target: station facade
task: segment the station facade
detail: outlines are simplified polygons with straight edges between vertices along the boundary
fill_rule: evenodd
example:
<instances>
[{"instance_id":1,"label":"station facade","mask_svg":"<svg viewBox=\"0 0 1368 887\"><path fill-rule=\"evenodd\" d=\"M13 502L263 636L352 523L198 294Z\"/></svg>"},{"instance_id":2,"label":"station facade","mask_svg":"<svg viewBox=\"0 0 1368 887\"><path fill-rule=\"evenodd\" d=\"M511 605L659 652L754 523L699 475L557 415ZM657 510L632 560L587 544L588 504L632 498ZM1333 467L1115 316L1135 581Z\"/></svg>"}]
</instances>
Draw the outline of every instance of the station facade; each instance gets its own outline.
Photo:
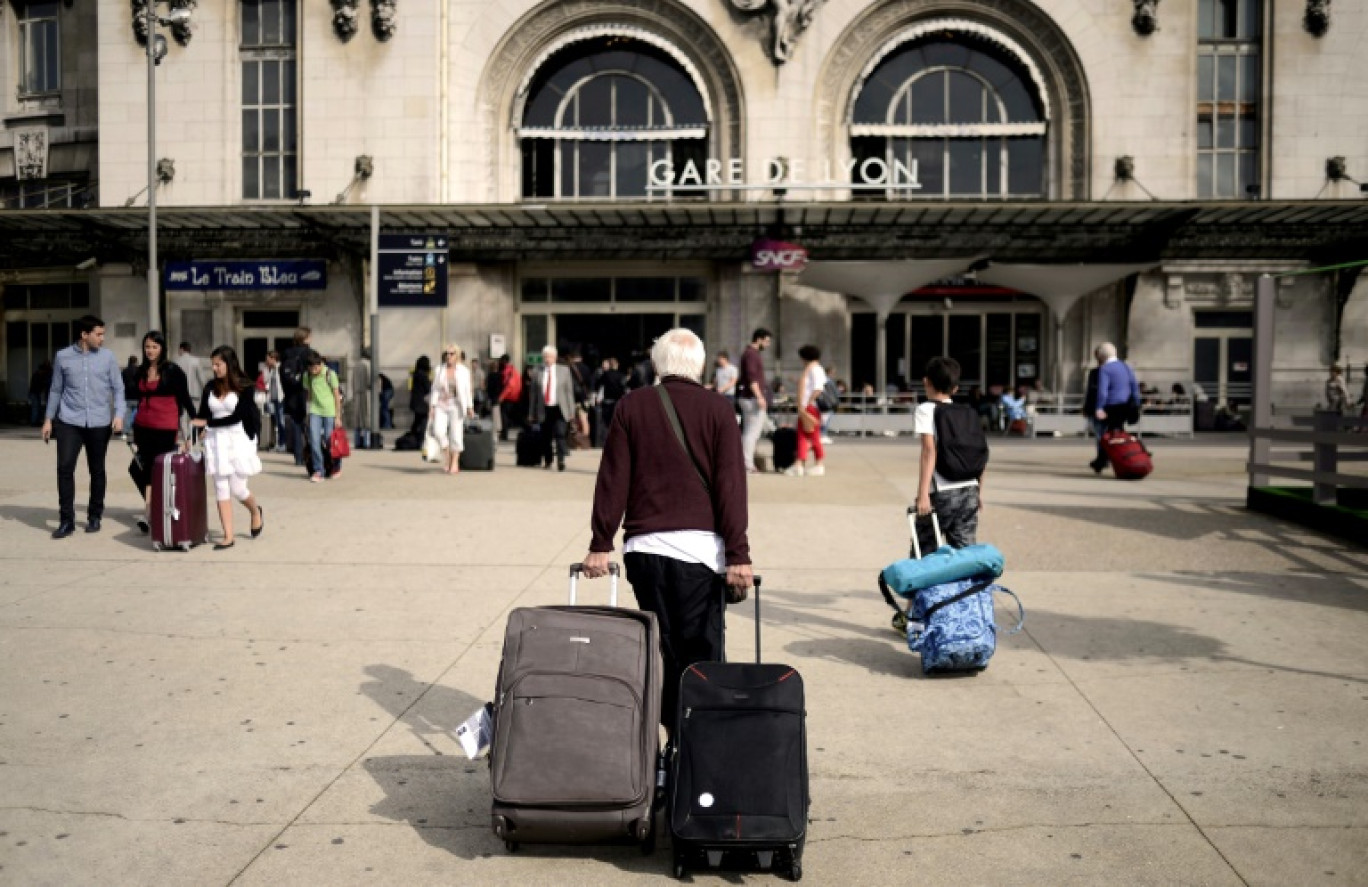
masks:
<instances>
[{"instance_id":1,"label":"station facade","mask_svg":"<svg viewBox=\"0 0 1368 887\"><path fill-rule=\"evenodd\" d=\"M774 370L792 373L799 345L816 344L849 386L915 384L927 357L949 352L965 367L965 385L1043 384L1077 392L1095 343L1116 341L1148 384L1197 383L1216 400L1248 399L1253 286L1260 273L1282 274L1368 257L1358 178L1368 178L1368 80L1354 62L1368 32L1368 8L1342 3L1322 22L1323 4L1261 0L811 0L566 0L199 3L171 0L191 12L190 25L164 29L168 51L156 70L156 200L162 213L161 310L169 341L191 340L200 354L227 342L253 361L300 324L313 328L317 348L347 367L370 341L368 207L382 205L384 231L449 235L446 304L380 308L379 365L392 379L451 341L482 357L505 349L521 361L551 342L626 359L671 325L694 327L713 350L742 348L754 326L775 331ZM91 309L108 320L113 348L132 355L148 323L146 285L147 67L136 3L5 0L0 9L0 95L7 126L0 134L0 259L8 398L21 400L33 367L69 337L69 321ZM1368 280L1349 268L1281 279L1274 398L1310 406L1331 361L1368 362ZM321 285L304 290L259 273L258 285L216 286L169 275L188 262L255 263L261 269L321 261Z\"/></svg>"}]
</instances>

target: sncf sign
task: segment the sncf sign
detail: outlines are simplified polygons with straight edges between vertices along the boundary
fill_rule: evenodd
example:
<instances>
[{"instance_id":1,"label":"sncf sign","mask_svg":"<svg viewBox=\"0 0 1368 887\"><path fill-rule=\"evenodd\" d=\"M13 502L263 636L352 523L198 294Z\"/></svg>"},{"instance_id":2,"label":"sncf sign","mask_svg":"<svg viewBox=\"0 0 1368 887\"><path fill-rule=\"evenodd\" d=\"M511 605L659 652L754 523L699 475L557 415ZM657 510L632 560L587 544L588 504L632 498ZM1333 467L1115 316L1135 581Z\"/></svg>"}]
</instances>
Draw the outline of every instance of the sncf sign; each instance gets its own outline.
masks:
<instances>
[{"instance_id":1,"label":"sncf sign","mask_svg":"<svg viewBox=\"0 0 1368 887\"><path fill-rule=\"evenodd\" d=\"M766 238L760 238L751 244L751 259L753 267L759 270L774 271L795 271L805 269L808 259L808 251L802 246Z\"/></svg>"}]
</instances>

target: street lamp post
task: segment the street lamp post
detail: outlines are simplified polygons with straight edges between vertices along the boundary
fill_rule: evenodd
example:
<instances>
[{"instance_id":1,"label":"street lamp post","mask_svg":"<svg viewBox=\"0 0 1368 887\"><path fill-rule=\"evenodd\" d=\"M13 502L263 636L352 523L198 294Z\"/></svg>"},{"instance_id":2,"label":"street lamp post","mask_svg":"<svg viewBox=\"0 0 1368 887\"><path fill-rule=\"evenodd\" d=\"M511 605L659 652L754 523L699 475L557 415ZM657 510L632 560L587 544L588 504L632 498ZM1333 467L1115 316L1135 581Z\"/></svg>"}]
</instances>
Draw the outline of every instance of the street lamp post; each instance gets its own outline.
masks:
<instances>
[{"instance_id":1,"label":"street lamp post","mask_svg":"<svg viewBox=\"0 0 1368 887\"><path fill-rule=\"evenodd\" d=\"M163 0L146 0L146 33L148 100L148 181L149 233L147 280L148 295L149 329L161 329L159 303L159 280L157 246L156 201L157 172L155 130L155 67L167 53L167 43L166 38L157 33L157 25L169 26L188 22L191 13L186 9L173 9L165 19L157 15L157 3Z\"/></svg>"}]
</instances>

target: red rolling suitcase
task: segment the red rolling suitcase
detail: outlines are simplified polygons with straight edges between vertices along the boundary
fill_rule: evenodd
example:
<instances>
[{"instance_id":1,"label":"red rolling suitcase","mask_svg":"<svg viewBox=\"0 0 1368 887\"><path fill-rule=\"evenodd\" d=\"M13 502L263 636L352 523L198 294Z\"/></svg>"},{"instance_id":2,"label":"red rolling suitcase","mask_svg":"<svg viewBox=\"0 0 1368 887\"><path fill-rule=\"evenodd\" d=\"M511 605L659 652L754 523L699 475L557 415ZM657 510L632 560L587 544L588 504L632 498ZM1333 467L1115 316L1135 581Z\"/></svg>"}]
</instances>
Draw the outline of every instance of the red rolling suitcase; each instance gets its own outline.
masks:
<instances>
[{"instance_id":1,"label":"red rolling suitcase","mask_svg":"<svg viewBox=\"0 0 1368 887\"><path fill-rule=\"evenodd\" d=\"M151 536L153 548L158 551L172 548L188 551L194 546L208 541L208 527L206 481L206 471L202 452L193 449L190 453L173 452L157 455L154 465L151 489Z\"/></svg>"},{"instance_id":2,"label":"red rolling suitcase","mask_svg":"<svg viewBox=\"0 0 1368 887\"><path fill-rule=\"evenodd\" d=\"M1139 438L1123 430L1112 430L1104 432L1102 440L1105 451L1117 478L1127 480L1139 480L1150 474L1153 468L1151 456Z\"/></svg>"}]
</instances>

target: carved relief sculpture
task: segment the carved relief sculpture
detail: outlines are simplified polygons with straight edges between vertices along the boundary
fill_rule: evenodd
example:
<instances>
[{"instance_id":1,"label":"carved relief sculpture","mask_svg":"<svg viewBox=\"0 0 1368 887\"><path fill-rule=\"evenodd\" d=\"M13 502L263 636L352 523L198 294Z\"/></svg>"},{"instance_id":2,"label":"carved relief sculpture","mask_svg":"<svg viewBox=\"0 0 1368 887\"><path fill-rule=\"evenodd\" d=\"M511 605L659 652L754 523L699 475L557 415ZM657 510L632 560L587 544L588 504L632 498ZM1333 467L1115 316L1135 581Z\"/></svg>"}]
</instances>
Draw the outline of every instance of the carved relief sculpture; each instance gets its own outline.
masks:
<instances>
[{"instance_id":1,"label":"carved relief sculpture","mask_svg":"<svg viewBox=\"0 0 1368 887\"><path fill-rule=\"evenodd\" d=\"M1328 31L1330 24L1330 0L1307 0L1304 18L1304 26L1307 31L1317 38L1324 36Z\"/></svg>"},{"instance_id":2,"label":"carved relief sculpture","mask_svg":"<svg viewBox=\"0 0 1368 887\"><path fill-rule=\"evenodd\" d=\"M150 0L131 0L132 27L136 42L141 46L146 46L147 36L147 5Z\"/></svg>"},{"instance_id":3,"label":"carved relief sculpture","mask_svg":"<svg viewBox=\"0 0 1368 887\"><path fill-rule=\"evenodd\" d=\"M18 180L40 180L47 177L48 154L48 132L46 128L29 128L15 131L15 163Z\"/></svg>"},{"instance_id":4,"label":"carved relief sculpture","mask_svg":"<svg viewBox=\"0 0 1368 887\"><path fill-rule=\"evenodd\" d=\"M372 28L375 38L381 42L386 42L392 38L397 27L397 0L371 0L372 10Z\"/></svg>"},{"instance_id":5,"label":"carved relief sculpture","mask_svg":"<svg viewBox=\"0 0 1368 887\"><path fill-rule=\"evenodd\" d=\"M171 26L172 34L177 43L183 47L188 46L193 36L193 27L192 18L182 22L177 22ZM193 14L197 6L198 0L171 0L170 5L172 9L183 9Z\"/></svg>"},{"instance_id":6,"label":"carved relief sculpture","mask_svg":"<svg viewBox=\"0 0 1368 887\"><path fill-rule=\"evenodd\" d=\"M355 36L359 28L359 0L330 0L334 12L332 24L335 33L339 40L345 43Z\"/></svg>"},{"instance_id":7,"label":"carved relief sculpture","mask_svg":"<svg viewBox=\"0 0 1368 887\"><path fill-rule=\"evenodd\" d=\"M148 5L151 0L131 0L132 28L136 42L141 46L146 46ZM171 27L173 37L180 46L188 46L193 36L193 24L191 20L174 23ZM183 9L193 13L197 7L198 0L170 0L170 8L175 9Z\"/></svg>"},{"instance_id":8,"label":"carved relief sculpture","mask_svg":"<svg viewBox=\"0 0 1368 887\"><path fill-rule=\"evenodd\" d=\"M826 0L731 0L733 7L744 12L758 12L768 9L772 10L773 24L771 53L773 62L777 65L782 64L790 58L798 38L811 23L817 9Z\"/></svg>"},{"instance_id":9,"label":"carved relief sculpture","mask_svg":"<svg viewBox=\"0 0 1368 887\"><path fill-rule=\"evenodd\" d=\"M1159 0L1133 0L1134 14L1132 20L1132 26L1137 35L1144 36L1150 36L1157 28L1157 9Z\"/></svg>"}]
</instances>

